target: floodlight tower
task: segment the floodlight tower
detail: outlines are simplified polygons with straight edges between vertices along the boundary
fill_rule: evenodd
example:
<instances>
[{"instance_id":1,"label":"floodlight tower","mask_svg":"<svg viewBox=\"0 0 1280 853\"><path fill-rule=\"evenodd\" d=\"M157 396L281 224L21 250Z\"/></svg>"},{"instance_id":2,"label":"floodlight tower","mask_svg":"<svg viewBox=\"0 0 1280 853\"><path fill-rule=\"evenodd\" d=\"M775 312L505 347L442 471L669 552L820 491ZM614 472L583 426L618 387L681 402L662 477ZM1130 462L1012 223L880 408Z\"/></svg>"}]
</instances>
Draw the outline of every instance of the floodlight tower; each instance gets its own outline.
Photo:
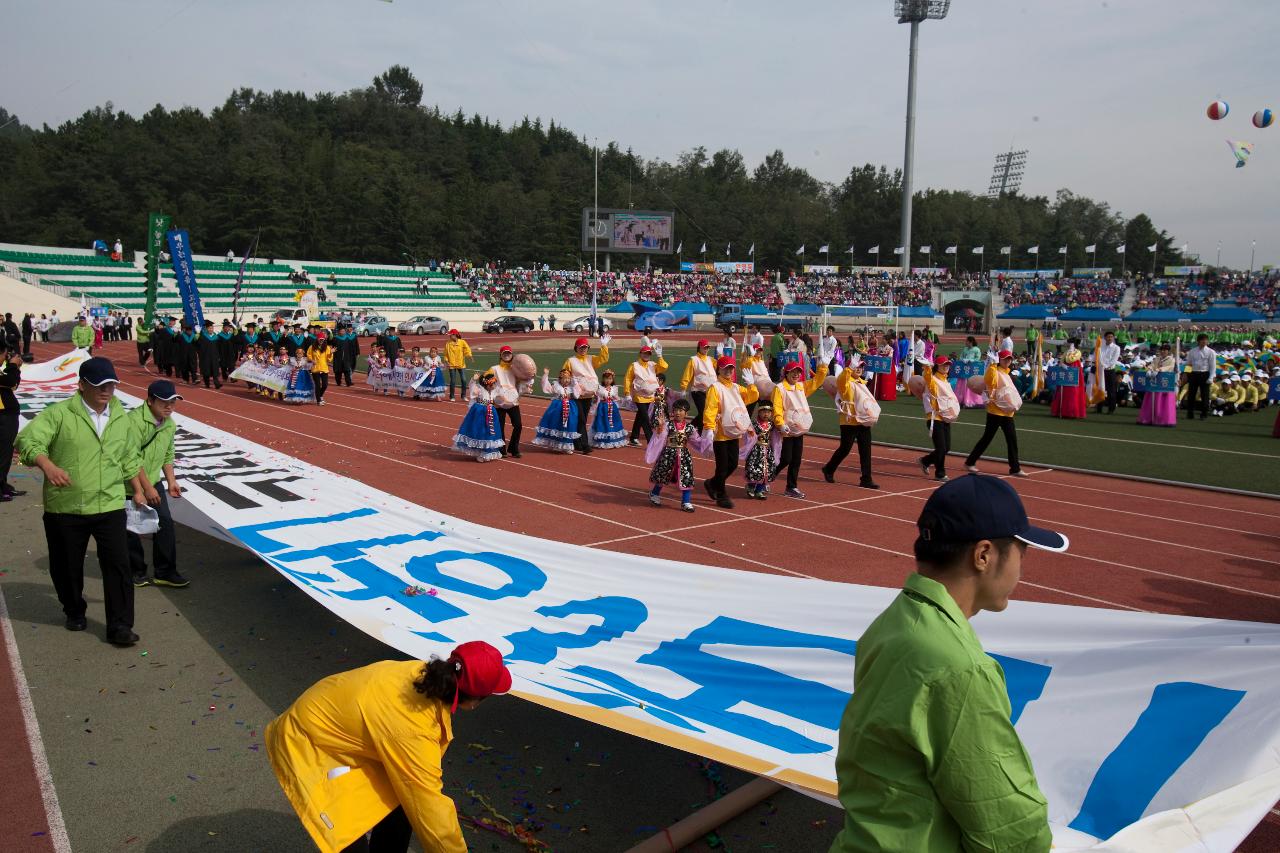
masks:
<instances>
[{"instance_id":1,"label":"floodlight tower","mask_svg":"<svg viewBox=\"0 0 1280 853\"><path fill-rule=\"evenodd\" d=\"M1011 150L1007 153L996 155L994 167L987 194L988 198L995 199L1006 193L1016 193L1020 188L1027 160L1027 150L1015 151Z\"/></svg>"},{"instance_id":2,"label":"floodlight tower","mask_svg":"<svg viewBox=\"0 0 1280 853\"><path fill-rule=\"evenodd\" d=\"M894 11L899 23L910 23L909 66L902 199L901 230L900 243L902 247L902 271L904 275L910 274L913 155L914 151L916 72L917 64L919 24L927 19L942 20L949 11L950 0L895 0Z\"/></svg>"}]
</instances>

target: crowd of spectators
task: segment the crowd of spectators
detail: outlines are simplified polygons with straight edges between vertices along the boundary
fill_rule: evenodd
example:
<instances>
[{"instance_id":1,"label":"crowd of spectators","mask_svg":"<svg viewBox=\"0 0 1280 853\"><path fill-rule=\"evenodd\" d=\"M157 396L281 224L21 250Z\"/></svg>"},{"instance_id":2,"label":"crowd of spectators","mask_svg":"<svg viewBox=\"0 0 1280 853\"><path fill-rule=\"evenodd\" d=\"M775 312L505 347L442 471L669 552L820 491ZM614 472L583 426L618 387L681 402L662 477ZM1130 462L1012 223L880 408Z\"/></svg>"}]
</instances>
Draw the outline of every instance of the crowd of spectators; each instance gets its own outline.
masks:
<instances>
[{"instance_id":1,"label":"crowd of spectators","mask_svg":"<svg viewBox=\"0 0 1280 853\"><path fill-rule=\"evenodd\" d=\"M734 274L674 274L637 272L628 276L628 283L636 298L668 306L678 302L708 303L713 305L730 304L758 304L777 309L783 304L776 286L767 276Z\"/></svg>"},{"instance_id":2,"label":"crowd of spectators","mask_svg":"<svg viewBox=\"0 0 1280 853\"><path fill-rule=\"evenodd\" d=\"M627 285L612 273L595 276L589 272L577 270L552 270L544 268L499 268L471 267L454 280L466 286L473 302L485 302L494 307L519 304L528 305L582 305L591 303L593 282L596 283L598 304L608 306L625 299Z\"/></svg>"},{"instance_id":3,"label":"crowd of spectators","mask_svg":"<svg viewBox=\"0 0 1280 853\"><path fill-rule=\"evenodd\" d=\"M792 277L786 285L795 302L802 303L838 305L876 305L925 306L931 303L931 280L917 277L903 278L874 275L853 277L833 276L812 276Z\"/></svg>"},{"instance_id":4,"label":"crowd of spectators","mask_svg":"<svg viewBox=\"0 0 1280 853\"><path fill-rule=\"evenodd\" d=\"M1122 301L1127 284L1125 279L1098 278L1064 278L1047 281L1038 279L1008 279L1001 281L1000 287L1006 308L1010 309L1025 305L1047 305L1064 311L1079 308L1092 308L1118 310Z\"/></svg>"},{"instance_id":5,"label":"crowd of spectators","mask_svg":"<svg viewBox=\"0 0 1280 853\"><path fill-rule=\"evenodd\" d=\"M1210 278L1173 278L1137 282L1135 308L1171 309L1197 313L1222 304L1254 310L1266 316L1270 316L1280 311L1280 273L1273 272L1266 274L1235 274L1221 275Z\"/></svg>"}]
</instances>

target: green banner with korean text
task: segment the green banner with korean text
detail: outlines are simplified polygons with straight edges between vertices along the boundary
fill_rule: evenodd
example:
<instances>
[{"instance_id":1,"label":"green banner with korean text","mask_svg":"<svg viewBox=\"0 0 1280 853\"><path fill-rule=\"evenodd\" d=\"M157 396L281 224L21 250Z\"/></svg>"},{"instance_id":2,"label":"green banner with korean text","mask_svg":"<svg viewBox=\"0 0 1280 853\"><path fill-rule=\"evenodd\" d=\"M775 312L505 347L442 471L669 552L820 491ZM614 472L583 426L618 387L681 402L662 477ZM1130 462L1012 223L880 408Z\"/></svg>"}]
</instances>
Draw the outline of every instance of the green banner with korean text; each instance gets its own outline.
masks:
<instances>
[{"instance_id":1,"label":"green banner with korean text","mask_svg":"<svg viewBox=\"0 0 1280 853\"><path fill-rule=\"evenodd\" d=\"M170 216L151 212L149 219L145 268L145 303L142 321L143 327L149 329L153 326L159 281L159 257L166 244L166 234L170 224Z\"/></svg>"}]
</instances>

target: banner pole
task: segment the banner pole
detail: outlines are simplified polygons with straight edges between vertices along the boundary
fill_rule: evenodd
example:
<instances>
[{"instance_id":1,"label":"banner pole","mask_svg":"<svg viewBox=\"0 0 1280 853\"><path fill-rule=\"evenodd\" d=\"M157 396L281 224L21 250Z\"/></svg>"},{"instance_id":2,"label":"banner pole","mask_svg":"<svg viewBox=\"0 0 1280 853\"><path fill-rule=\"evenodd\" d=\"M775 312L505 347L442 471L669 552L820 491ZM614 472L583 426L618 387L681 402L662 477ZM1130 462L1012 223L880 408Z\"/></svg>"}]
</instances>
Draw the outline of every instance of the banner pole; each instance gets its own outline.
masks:
<instances>
[{"instance_id":1,"label":"banner pole","mask_svg":"<svg viewBox=\"0 0 1280 853\"><path fill-rule=\"evenodd\" d=\"M684 848L709 832L737 817L763 800L780 792L784 787L773 780L763 777L758 777L631 848L627 853L667 853Z\"/></svg>"}]
</instances>

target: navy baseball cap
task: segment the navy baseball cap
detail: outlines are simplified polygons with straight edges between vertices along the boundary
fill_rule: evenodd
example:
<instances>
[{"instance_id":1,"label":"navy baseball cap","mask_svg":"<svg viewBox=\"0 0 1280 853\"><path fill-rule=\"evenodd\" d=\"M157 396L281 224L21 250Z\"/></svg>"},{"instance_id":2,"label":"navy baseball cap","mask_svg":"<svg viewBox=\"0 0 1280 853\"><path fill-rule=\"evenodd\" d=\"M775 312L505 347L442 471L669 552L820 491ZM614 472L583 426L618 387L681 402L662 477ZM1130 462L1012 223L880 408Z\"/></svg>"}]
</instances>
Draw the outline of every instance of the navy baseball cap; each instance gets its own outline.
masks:
<instances>
[{"instance_id":1,"label":"navy baseball cap","mask_svg":"<svg viewBox=\"0 0 1280 853\"><path fill-rule=\"evenodd\" d=\"M182 396L178 394L174 383L168 380L161 379L152 382L147 389L148 396L164 401L183 400Z\"/></svg>"},{"instance_id":2,"label":"navy baseball cap","mask_svg":"<svg viewBox=\"0 0 1280 853\"><path fill-rule=\"evenodd\" d=\"M79 379L93 386L100 386L108 382L119 382L112 362L104 357L92 357L81 363L79 370Z\"/></svg>"},{"instance_id":3,"label":"navy baseball cap","mask_svg":"<svg viewBox=\"0 0 1280 853\"><path fill-rule=\"evenodd\" d=\"M935 490L926 503L917 522L920 536L927 541L958 543L974 542L985 539L1015 538L1033 547L1056 552L1066 551L1070 542L1065 535L1031 525L1019 495L1009 483L997 477L971 474L950 481Z\"/></svg>"}]
</instances>

